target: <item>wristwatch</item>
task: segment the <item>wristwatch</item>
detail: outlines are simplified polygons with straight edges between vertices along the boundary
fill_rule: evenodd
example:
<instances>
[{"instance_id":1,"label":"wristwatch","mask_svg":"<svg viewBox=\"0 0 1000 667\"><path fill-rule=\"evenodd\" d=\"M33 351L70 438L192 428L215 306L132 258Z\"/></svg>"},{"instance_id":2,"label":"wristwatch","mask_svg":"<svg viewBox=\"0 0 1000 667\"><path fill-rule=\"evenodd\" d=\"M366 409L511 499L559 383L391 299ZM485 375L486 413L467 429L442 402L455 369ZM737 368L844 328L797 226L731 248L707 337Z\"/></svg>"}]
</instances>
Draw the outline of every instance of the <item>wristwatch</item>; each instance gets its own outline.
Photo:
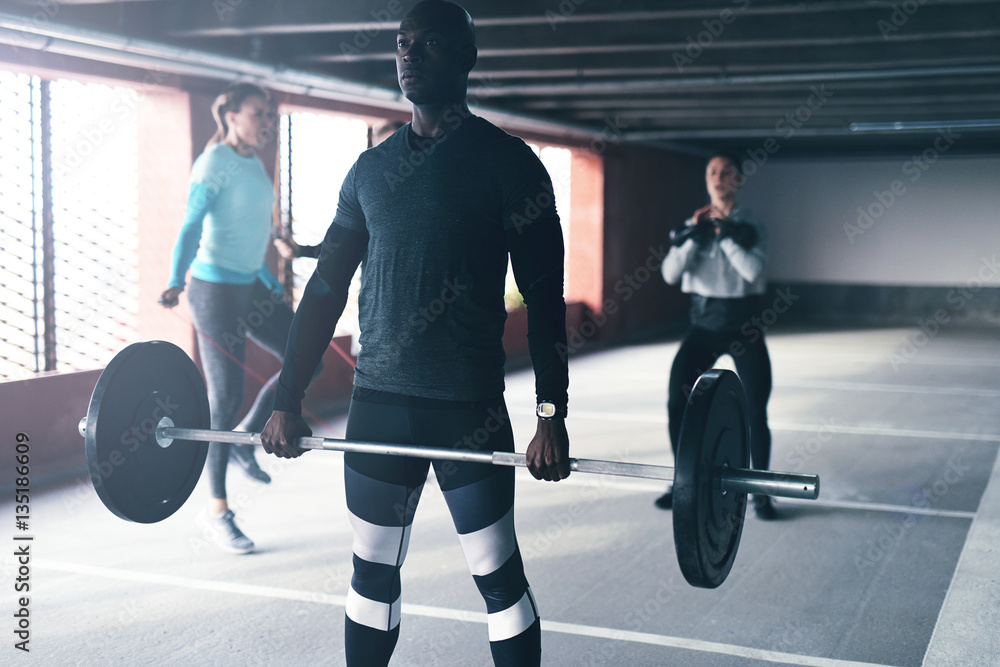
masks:
<instances>
[{"instance_id":1,"label":"wristwatch","mask_svg":"<svg viewBox=\"0 0 1000 667\"><path fill-rule=\"evenodd\" d=\"M566 414L566 409L559 410L554 403L547 401L540 401L536 407L536 414L540 419L547 420L551 420L557 417L561 418L565 418Z\"/></svg>"}]
</instances>

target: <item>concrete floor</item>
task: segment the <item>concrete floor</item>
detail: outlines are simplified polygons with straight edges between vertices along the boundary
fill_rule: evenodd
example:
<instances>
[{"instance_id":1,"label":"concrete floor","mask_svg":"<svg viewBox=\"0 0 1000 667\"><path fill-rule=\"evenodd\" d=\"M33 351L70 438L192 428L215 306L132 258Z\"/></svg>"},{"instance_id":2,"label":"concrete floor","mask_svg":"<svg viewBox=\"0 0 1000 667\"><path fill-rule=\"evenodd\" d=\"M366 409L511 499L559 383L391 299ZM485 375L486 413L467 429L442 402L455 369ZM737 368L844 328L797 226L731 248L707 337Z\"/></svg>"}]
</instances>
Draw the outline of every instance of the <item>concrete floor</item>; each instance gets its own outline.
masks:
<instances>
[{"instance_id":1,"label":"concrete floor","mask_svg":"<svg viewBox=\"0 0 1000 667\"><path fill-rule=\"evenodd\" d=\"M662 483L578 474L559 484L539 483L518 472L517 526L528 575L543 617L543 664L556 666L617 665L1000 665L1000 580L997 569L1000 534L1000 413L997 406L1000 341L994 332L954 328L923 339L918 329L777 332L768 337L776 382L770 405L774 469L818 473L823 481L819 501L779 500L780 521L762 522L748 514L740 551L728 581L714 591L687 587L676 565L670 515L652 506ZM350 533L342 495L342 455L316 451L295 462L266 460L275 482L262 487L231 469L230 499L259 551L246 557L223 554L210 545L203 521L207 489L203 479L187 506L161 524L141 525L123 522L104 510L88 480L31 496L31 653L14 650L15 563L8 554L0 562L3 644L0 664L79 665L343 665L343 602L350 575ZM484 612L438 489L430 481L421 502L403 575L404 604L401 635L393 665L490 665ZM665 379L677 342L662 342L595 353L572 359L570 432L573 456L671 465L665 434ZM529 370L509 374L507 397L521 451L533 433L533 380ZM343 421L335 418L317 431L342 437ZM14 526L14 506L5 498L0 511Z\"/></svg>"}]
</instances>

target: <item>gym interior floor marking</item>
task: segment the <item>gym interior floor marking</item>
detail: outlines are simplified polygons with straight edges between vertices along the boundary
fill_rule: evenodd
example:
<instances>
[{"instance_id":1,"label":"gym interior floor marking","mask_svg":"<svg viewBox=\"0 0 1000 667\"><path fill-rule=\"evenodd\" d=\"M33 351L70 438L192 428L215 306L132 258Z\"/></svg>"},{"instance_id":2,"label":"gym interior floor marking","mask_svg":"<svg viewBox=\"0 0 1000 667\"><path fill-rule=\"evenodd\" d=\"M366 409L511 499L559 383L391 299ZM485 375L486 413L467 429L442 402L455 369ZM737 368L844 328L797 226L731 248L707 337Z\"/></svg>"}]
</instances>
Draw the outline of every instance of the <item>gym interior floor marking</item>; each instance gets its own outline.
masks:
<instances>
[{"instance_id":1,"label":"gym interior floor marking","mask_svg":"<svg viewBox=\"0 0 1000 667\"><path fill-rule=\"evenodd\" d=\"M775 388L800 388L825 390L862 391L892 393L906 393L936 395L950 395L968 397L1000 398L1000 390L953 387L943 387L919 385L904 385L842 381L818 380L793 380L775 383Z\"/></svg>"},{"instance_id":2,"label":"gym interior floor marking","mask_svg":"<svg viewBox=\"0 0 1000 667\"><path fill-rule=\"evenodd\" d=\"M778 501L782 504L788 503L803 507L818 507L859 511L870 511L972 520L978 513L974 511L951 510L891 504L844 500L840 501L824 501L821 496L818 500L801 501L791 498L785 498ZM569 486L584 486L603 489L612 489L635 493L661 494L664 487L660 482L616 480L599 480L571 475L568 479L562 480L558 484Z\"/></svg>"},{"instance_id":3,"label":"gym interior floor marking","mask_svg":"<svg viewBox=\"0 0 1000 667\"><path fill-rule=\"evenodd\" d=\"M908 429L900 429L885 427L868 427L837 425L798 424L783 422L768 422L772 431L786 431L815 433L820 427L826 432L859 435L932 439L937 440L956 440L991 443L1000 443L1000 434L986 434Z\"/></svg>"},{"instance_id":4,"label":"gym interior floor marking","mask_svg":"<svg viewBox=\"0 0 1000 667\"><path fill-rule=\"evenodd\" d=\"M888 667L874 663L865 663L791 654L714 642L543 620L542 627L544 631L676 648L706 653L713 653L767 661L779 664L801 665L811 667ZM56 561L42 560L35 563L40 568L75 574L217 592L273 598L338 606L345 606L346 596L230 582L224 582ZM403 603L402 614L486 624L486 613Z\"/></svg>"},{"instance_id":5,"label":"gym interior floor marking","mask_svg":"<svg viewBox=\"0 0 1000 667\"><path fill-rule=\"evenodd\" d=\"M772 431L805 432L814 433L821 428L826 432L833 433L895 437L922 438L941 440L957 440L992 443L1000 443L1000 435L954 432L931 431L911 429L898 429L886 427L874 427L812 424L797 424L788 422L770 421L769 426ZM606 421L636 422L665 424L667 419L665 414L652 414L573 410L570 417Z\"/></svg>"},{"instance_id":6,"label":"gym interior floor marking","mask_svg":"<svg viewBox=\"0 0 1000 667\"><path fill-rule=\"evenodd\" d=\"M817 380L803 378L775 381L773 389L800 388L839 391L864 391L894 393L908 393L938 395L951 395L971 397L1000 398L1000 390L973 388L877 383L821 379ZM621 373L622 378L634 381L651 381L659 385L666 383L666 376L662 373L640 372ZM573 394L584 393L578 390ZM599 391L593 395L602 395Z\"/></svg>"}]
</instances>

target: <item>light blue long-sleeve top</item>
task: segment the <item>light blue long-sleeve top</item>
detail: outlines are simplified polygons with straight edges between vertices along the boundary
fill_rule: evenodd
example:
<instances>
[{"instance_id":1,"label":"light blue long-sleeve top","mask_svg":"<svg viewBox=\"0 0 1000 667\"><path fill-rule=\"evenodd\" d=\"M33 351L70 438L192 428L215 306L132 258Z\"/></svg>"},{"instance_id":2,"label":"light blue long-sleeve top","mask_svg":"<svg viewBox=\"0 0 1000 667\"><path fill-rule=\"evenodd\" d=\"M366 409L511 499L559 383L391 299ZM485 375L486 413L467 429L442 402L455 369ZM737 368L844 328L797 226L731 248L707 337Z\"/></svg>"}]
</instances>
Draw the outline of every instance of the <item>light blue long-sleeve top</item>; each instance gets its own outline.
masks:
<instances>
[{"instance_id":1,"label":"light blue long-sleeve top","mask_svg":"<svg viewBox=\"0 0 1000 667\"><path fill-rule=\"evenodd\" d=\"M174 248L169 286L183 288L189 267L193 278L215 283L248 284L259 278L272 289L280 289L280 284L263 262L270 239L274 198L273 186L260 159L256 155L242 156L226 144L214 144L207 148L195 161L191 171L189 195L185 218Z\"/></svg>"}]
</instances>

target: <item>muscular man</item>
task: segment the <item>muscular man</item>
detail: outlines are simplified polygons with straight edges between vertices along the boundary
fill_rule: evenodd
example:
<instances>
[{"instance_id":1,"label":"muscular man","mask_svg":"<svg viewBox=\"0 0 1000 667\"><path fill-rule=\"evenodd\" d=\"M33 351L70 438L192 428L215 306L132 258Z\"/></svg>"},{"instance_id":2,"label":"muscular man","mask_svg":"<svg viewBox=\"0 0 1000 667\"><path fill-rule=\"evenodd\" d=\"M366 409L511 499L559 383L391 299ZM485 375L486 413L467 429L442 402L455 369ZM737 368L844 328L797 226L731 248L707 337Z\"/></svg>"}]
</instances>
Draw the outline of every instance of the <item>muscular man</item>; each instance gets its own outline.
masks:
<instances>
[{"instance_id":1,"label":"muscular man","mask_svg":"<svg viewBox=\"0 0 1000 667\"><path fill-rule=\"evenodd\" d=\"M346 433L348 439L512 452L513 436L503 397L504 280L509 255L528 312L530 353L535 371L539 421L526 453L528 468L534 478L555 481L569 476L568 437L564 423L569 371L556 346L566 343L562 237L548 174L526 144L471 113L465 101L469 74L477 59L473 22L462 7L442 0L427 0L416 5L402 21L397 38L396 61L400 88L413 105L412 122L358 159L343 183L336 215L326 235L319 261L294 319L273 414L261 437L266 450L281 457L300 456L294 438L311 433L299 414L304 388L331 337L346 300L350 278L367 251L366 267L359 298L360 346ZM347 662L350 666L387 664L399 635L400 575L414 513L430 464L428 460L346 453L345 487L354 536L354 573L348 595L345 636ZM496 665L537 665L540 661L540 622L516 542L513 517L514 469L467 463L433 462L435 473L453 518L471 572L486 604L491 651Z\"/></svg>"}]
</instances>

